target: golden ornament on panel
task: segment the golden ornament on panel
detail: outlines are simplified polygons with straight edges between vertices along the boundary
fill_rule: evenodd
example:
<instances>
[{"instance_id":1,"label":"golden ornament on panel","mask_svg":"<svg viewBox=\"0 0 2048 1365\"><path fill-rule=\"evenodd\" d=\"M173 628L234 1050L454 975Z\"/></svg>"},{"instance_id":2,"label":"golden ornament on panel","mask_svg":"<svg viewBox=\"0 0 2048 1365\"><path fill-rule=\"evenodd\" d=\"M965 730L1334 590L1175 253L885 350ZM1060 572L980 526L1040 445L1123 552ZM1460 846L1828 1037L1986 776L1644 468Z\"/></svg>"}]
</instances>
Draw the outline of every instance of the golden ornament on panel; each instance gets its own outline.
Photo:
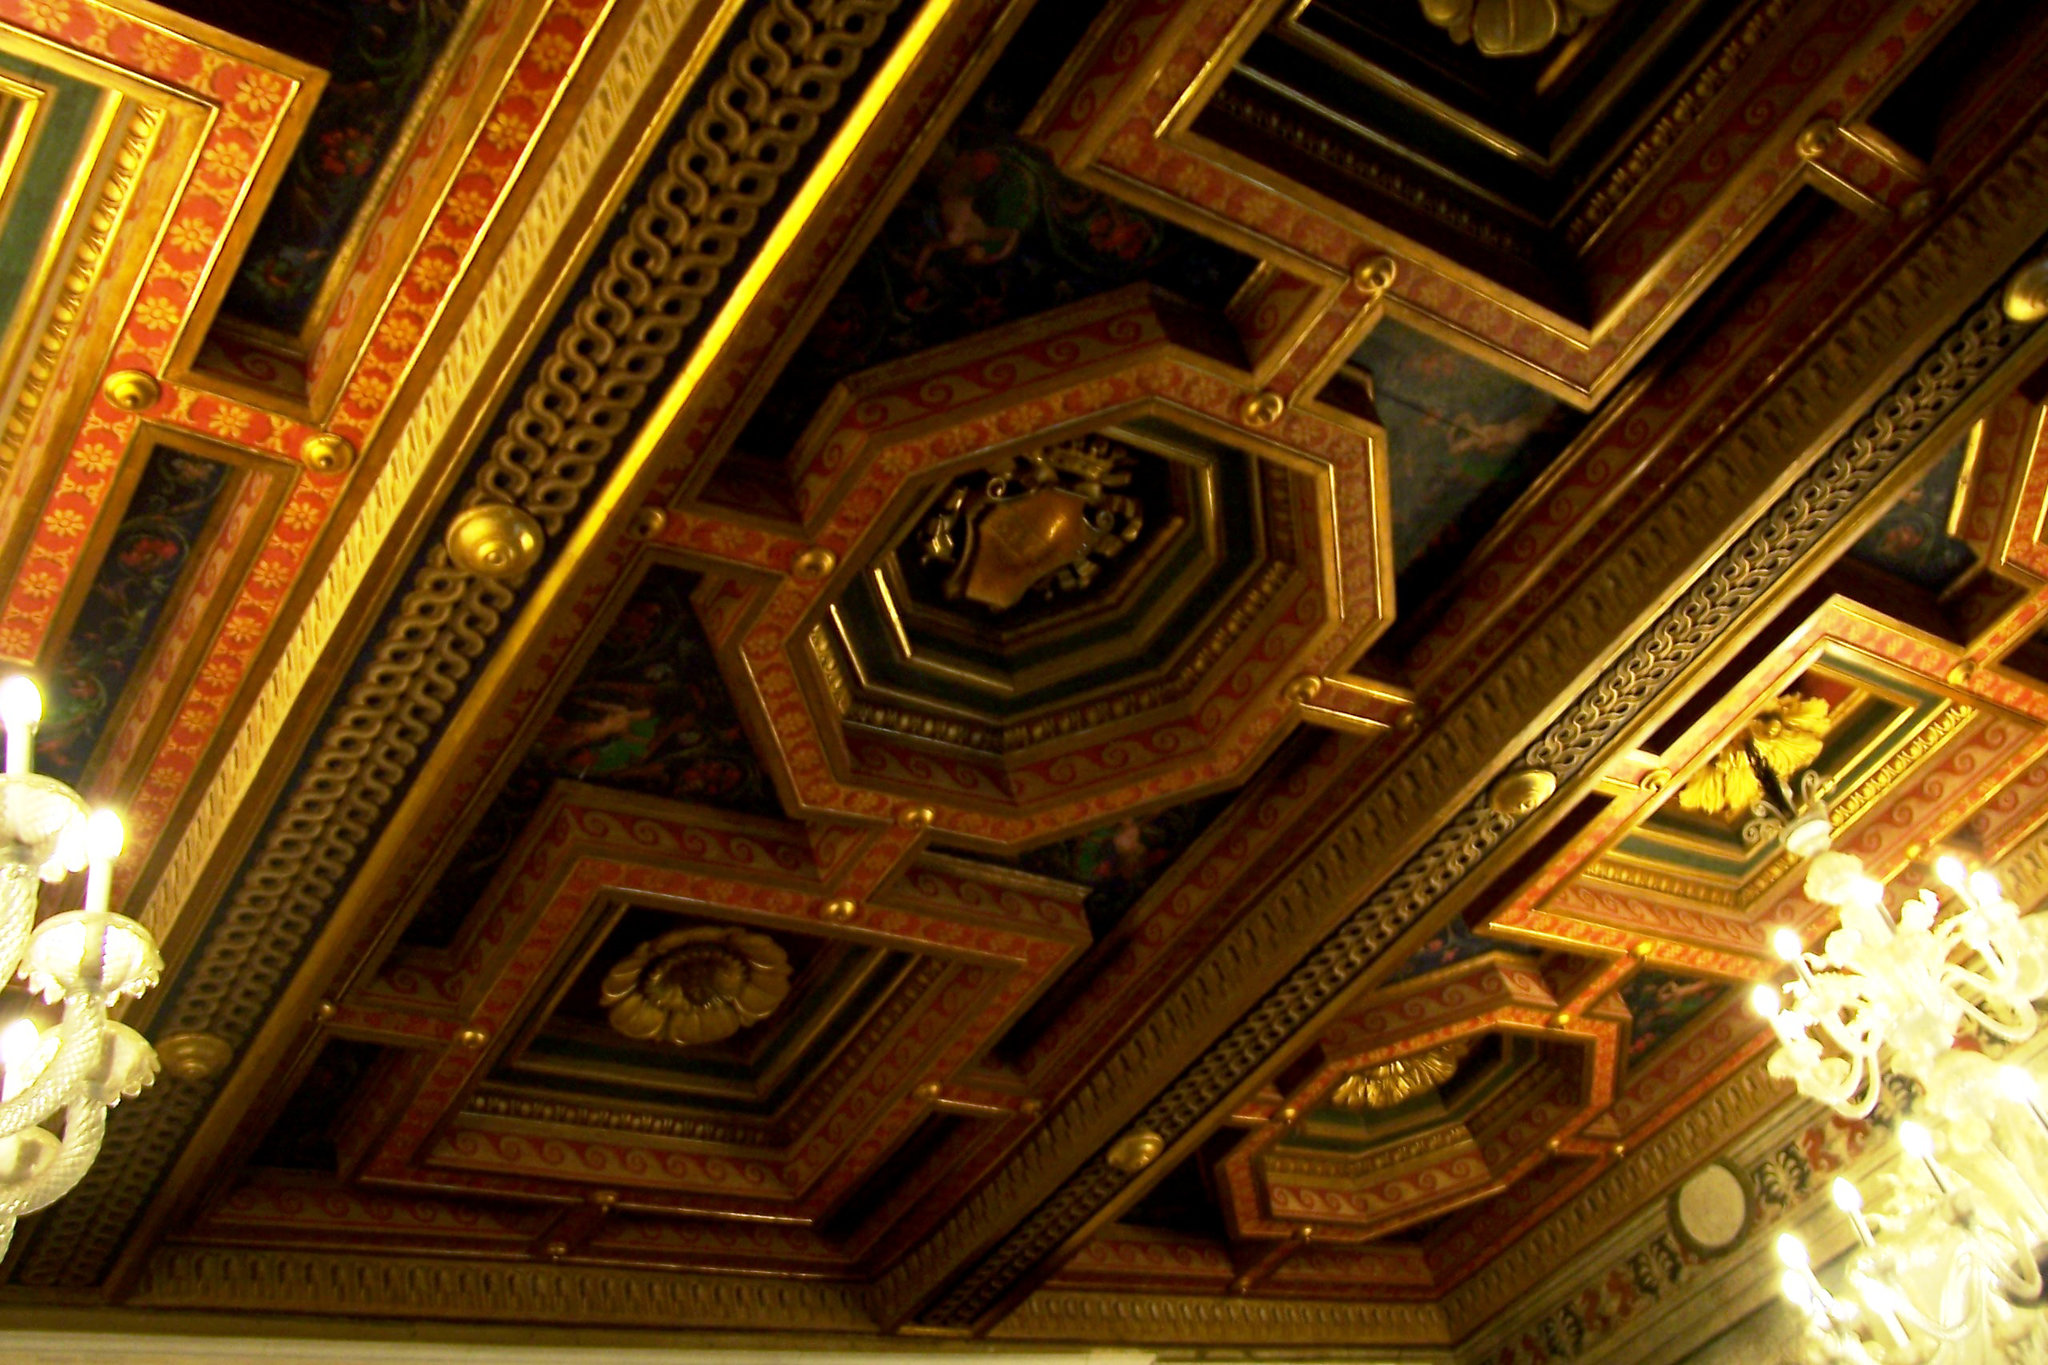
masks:
<instances>
[{"instance_id":1,"label":"golden ornament on panel","mask_svg":"<svg viewBox=\"0 0 2048 1365\"><path fill-rule=\"evenodd\" d=\"M140 370L127 369L113 372L106 377L101 389L111 404L125 411L141 411L155 404L162 393L159 383L152 375Z\"/></svg>"},{"instance_id":2,"label":"golden ornament on panel","mask_svg":"<svg viewBox=\"0 0 2048 1365\"><path fill-rule=\"evenodd\" d=\"M610 1025L625 1037L686 1045L719 1041L766 1018L785 998L789 989L790 964L783 948L767 936L742 928L706 926L674 931L639 946L607 972L600 986L599 1003L607 1009Z\"/></svg>"},{"instance_id":3,"label":"golden ornament on panel","mask_svg":"<svg viewBox=\"0 0 2048 1365\"><path fill-rule=\"evenodd\" d=\"M1339 1107L1351 1110L1391 1108L1410 1099L1439 1088L1453 1077L1470 1044L1461 1040L1436 1046L1420 1053L1372 1066L1345 1078L1332 1092L1331 1099Z\"/></svg>"},{"instance_id":4,"label":"golden ornament on panel","mask_svg":"<svg viewBox=\"0 0 2048 1365\"><path fill-rule=\"evenodd\" d=\"M1481 54L1491 57L1522 56L1540 52L1558 37L1576 32L1586 21L1602 16L1614 8L1619 0L1420 0L1423 13L1429 21L1445 29L1456 43L1471 42Z\"/></svg>"},{"instance_id":5,"label":"golden ornament on panel","mask_svg":"<svg viewBox=\"0 0 2048 1365\"><path fill-rule=\"evenodd\" d=\"M318 473L335 473L347 469L354 461L356 453L352 444L341 436L324 432L310 435L301 445L301 458L306 467Z\"/></svg>"},{"instance_id":6,"label":"golden ornament on panel","mask_svg":"<svg viewBox=\"0 0 2048 1365\"><path fill-rule=\"evenodd\" d=\"M464 509L450 521L444 543L452 563L467 572L489 578L510 578L532 567L538 561L543 545L542 528L530 514L511 504L486 501Z\"/></svg>"},{"instance_id":7,"label":"golden ornament on panel","mask_svg":"<svg viewBox=\"0 0 2048 1365\"><path fill-rule=\"evenodd\" d=\"M1164 1150L1164 1139L1152 1130L1140 1129L1126 1134L1115 1142L1106 1154L1106 1161L1114 1169L1125 1174L1135 1174L1152 1164Z\"/></svg>"},{"instance_id":8,"label":"golden ornament on panel","mask_svg":"<svg viewBox=\"0 0 2048 1365\"><path fill-rule=\"evenodd\" d=\"M1790 692L1769 699L1712 761L1690 779L1680 793L1680 807L1710 815L1745 812L1767 795L1767 784L1781 785L1820 758L1830 723L1827 700Z\"/></svg>"},{"instance_id":9,"label":"golden ornament on panel","mask_svg":"<svg viewBox=\"0 0 2048 1365\"><path fill-rule=\"evenodd\" d=\"M1489 793L1489 802L1497 813L1514 818L1529 814L1546 802L1556 790L1556 777L1545 769L1524 769L1508 773L1499 779Z\"/></svg>"}]
</instances>

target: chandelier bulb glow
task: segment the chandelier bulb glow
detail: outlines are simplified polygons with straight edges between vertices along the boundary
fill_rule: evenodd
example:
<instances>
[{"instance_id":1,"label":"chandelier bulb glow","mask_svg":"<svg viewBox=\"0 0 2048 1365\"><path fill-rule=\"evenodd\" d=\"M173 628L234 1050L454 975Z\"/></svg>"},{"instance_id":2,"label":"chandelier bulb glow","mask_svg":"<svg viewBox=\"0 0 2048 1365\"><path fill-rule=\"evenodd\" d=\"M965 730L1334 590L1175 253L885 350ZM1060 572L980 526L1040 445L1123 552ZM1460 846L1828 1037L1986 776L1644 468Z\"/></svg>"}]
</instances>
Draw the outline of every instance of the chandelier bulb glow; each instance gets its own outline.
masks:
<instances>
[{"instance_id":1,"label":"chandelier bulb glow","mask_svg":"<svg viewBox=\"0 0 2048 1365\"><path fill-rule=\"evenodd\" d=\"M1799 959L1804 951L1804 943L1798 932L1790 927L1781 927L1772 934L1772 944L1774 952L1784 961L1793 962Z\"/></svg>"},{"instance_id":2,"label":"chandelier bulb glow","mask_svg":"<svg viewBox=\"0 0 2048 1365\"><path fill-rule=\"evenodd\" d=\"M1789 1269L1797 1271L1809 1270L1811 1264L1809 1252L1802 1240L1794 1234L1788 1232L1780 1235L1776 1241L1775 1249L1780 1262Z\"/></svg>"},{"instance_id":3,"label":"chandelier bulb glow","mask_svg":"<svg viewBox=\"0 0 2048 1365\"><path fill-rule=\"evenodd\" d=\"M2002 902L2004 898L2002 886L1997 875L1987 869L1978 871L1969 876L1968 887L1971 894L1981 901L1992 903Z\"/></svg>"},{"instance_id":4,"label":"chandelier bulb glow","mask_svg":"<svg viewBox=\"0 0 2048 1365\"><path fill-rule=\"evenodd\" d=\"M1952 854L1945 854L1938 858L1935 864L1936 876L1943 884L1953 889L1963 889L1968 883L1968 870L1960 858Z\"/></svg>"},{"instance_id":5,"label":"chandelier bulb glow","mask_svg":"<svg viewBox=\"0 0 2048 1365\"><path fill-rule=\"evenodd\" d=\"M118 815L110 809L102 808L93 812L88 819L86 828L87 848L90 857L96 860L111 861L119 856L125 841L125 829Z\"/></svg>"},{"instance_id":6,"label":"chandelier bulb glow","mask_svg":"<svg viewBox=\"0 0 2048 1365\"><path fill-rule=\"evenodd\" d=\"M1761 982L1750 991L1749 1002L1752 1011L1766 1020L1776 1017L1781 1009L1781 990L1775 986Z\"/></svg>"},{"instance_id":7,"label":"chandelier bulb glow","mask_svg":"<svg viewBox=\"0 0 2048 1365\"><path fill-rule=\"evenodd\" d=\"M10 730L21 727L35 727L42 720L43 704L40 692L33 680L24 675L17 674L0 681L0 722Z\"/></svg>"},{"instance_id":8,"label":"chandelier bulb glow","mask_svg":"<svg viewBox=\"0 0 2048 1365\"><path fill-rule=\"evenodd\" d=\"M0 681L0 725L5 729L5 770L8 776L28 775L32 770L34 732L42 717L43 706L41 694L31 679L18 673Z\"/></svg>"},{"instance_id":9,"label":"chandelier bulb glow","mask_svg":"<svg viewBox=\"0 0 2048 1365\"><path fill-rule=\"evenodd\" d=\"M1994 1082L2001 1096L2016 1103L2033 1103L2038 1096L2039 1088L2033 1076L2023 1068L2015 1065L2000 1066L1995 1074Z\"/></svg>"},{"instance_id":10,"label":"chandelier bulb glow","mask_svg":"<svg viewBox=\"0 0 2048 1365\"><path fill-rule=\"evenodd\" d=\"M1897 1134L1901 1146L1909 1156L1922 1161L1930 1159L1935 1151L1931 1133L1924 1125L1912 1120L1905 1120L1898 1125Z\"/></svg>"},{"instance_id":11,"label":"chandelier bulb glow","mask_svg":"<svg viewBox=\"0 0 2048 1365\"><path fill-rule=\"evenodd\" d=\"M1842 1177L1838 1177L1832 1182L1831 1191L1832 1199L1836 1206L1844 1212L1854 1213L1862 1211L1863 1202L1860 1192L1852 1182Z\"/></svg>"}]
</instances>

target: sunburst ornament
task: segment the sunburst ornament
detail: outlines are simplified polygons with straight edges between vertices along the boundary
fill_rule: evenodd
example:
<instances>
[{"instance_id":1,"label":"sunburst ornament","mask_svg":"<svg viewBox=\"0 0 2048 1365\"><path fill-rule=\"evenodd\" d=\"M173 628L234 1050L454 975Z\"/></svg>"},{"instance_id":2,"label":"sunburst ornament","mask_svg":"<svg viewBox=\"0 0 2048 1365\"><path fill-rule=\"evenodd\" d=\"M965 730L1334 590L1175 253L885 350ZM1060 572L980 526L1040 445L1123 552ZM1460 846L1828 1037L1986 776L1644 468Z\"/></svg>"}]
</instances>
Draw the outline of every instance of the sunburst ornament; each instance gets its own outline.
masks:
<instances>
[{"instance_id":1,"label":"sunburst ornament","mask_svg":"<svg viewBox=\"0 0 2048 1365\"><path fill-rule=\"evenodd\" d=\"M1409 1099L1440 1087L1453 1077L1469 1046L1465 1041L1457 1041L1436 1046L1420 1053L1375 1065L1345 1078L1331 1094L1331 1101L1339 1107L1354 1110L1391 1108Z\"/></svg>"},{"instance_id":2,"label":"sunburst ornament","mask_svg":"<svg viewBox=\"0 0 2048 1365\"><path fill-rule=\"evenodd\" d=\"M1831 720L1827 700L1790 691L1769 700L1715 758L1686 784L1680 795L1681 808L1712 815L1750 811L1767 798L1790 813L1795 807L1790 785L1793 777L1820 757Z\"/></svg>"},{"instance_id":3,"label":"sunburst ornament","mask_svg":"<svg viewBox=\"0 0 2048 1365\"><path fill-rule=\"evenodd\" d=\"M785 951L768 936L738 928L694 927L668 933L633 950L604 976L599 1004L607 1010L610 1025L625 1037L687 1045L719 1041L762 1020L782 1002L789 990L790 965Z\"/></svg>"}]
</instances>

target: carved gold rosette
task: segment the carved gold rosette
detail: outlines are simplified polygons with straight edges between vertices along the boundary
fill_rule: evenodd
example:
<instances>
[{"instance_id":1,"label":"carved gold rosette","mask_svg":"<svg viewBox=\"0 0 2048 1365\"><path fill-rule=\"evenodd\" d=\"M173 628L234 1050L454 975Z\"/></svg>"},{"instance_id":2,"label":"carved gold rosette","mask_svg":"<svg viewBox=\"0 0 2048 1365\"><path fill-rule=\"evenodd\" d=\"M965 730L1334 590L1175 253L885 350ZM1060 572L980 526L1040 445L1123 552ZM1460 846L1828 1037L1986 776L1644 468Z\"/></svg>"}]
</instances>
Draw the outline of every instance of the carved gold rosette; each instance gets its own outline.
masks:
<instances>
[{"instance_id":1,"label":"carved gold rosette","mask_svg":"<svg viewBox=\"0 0 2048 1365\"><path fill-rule=\"evenodd\" d=\"M1387 1109L1439 1087L1451 1079L1469 1046L1465 1041L1440 1044L1421 1053L1379 1064L1348 1076L1332 1092L1331 1101L1345 1109Z\"/></svg>"},{"instance_id":2,"label":"carved gold rosette","mask_svg":"<svg viewBox=\"0 0 2048 1365\"><path fill-rule=\"evenodd\" d=\"M1586 20L1604 15L1615 7L1619 0L1422 0L1422 9L1429 21L1443 28L1459 43L1472 42L1479 52L1490 57L1522 56L1540 52L1559 36L1574 33Z\"/></svg>"},{"instance_id":3,"label":"carved gold rosette","mask_svg":"<svg viewBox=\"0 0 2048 1365\"><path fill-rule=\"evenodd\" d=\"M788 994L790 967L785 951L767 936L740 928L698 927L671 932L637 947L608 971L600 987L600 1004L606 1008L611 1026L626 1037L687 1045L720 1041L770 1015Z\"/></svg>"}]
</instances>

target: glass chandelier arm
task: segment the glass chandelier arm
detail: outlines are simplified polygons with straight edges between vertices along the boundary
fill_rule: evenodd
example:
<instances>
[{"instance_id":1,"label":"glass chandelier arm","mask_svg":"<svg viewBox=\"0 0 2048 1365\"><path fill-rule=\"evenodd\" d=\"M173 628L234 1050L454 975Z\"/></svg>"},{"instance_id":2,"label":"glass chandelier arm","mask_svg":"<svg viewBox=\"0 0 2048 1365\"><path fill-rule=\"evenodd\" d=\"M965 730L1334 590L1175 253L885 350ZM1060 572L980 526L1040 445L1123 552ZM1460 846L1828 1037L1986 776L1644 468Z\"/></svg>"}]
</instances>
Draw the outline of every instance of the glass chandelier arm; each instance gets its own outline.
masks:
<instances>
[{"instance_id":1,"label":"glass chandelier arm","mask_svg":"<svg viewBox=\"0 0 2048 1365\"><path fill-rule=\"evenodd\" d=\"M0 985L13 981L32 931L38 896L38 881L32 869L13 865L0 866Z\"/></svg>"},{"instance_id":2,"label":"glass chandelier arm","mask_svg":"<svg viewBox=\"0 0 2048 1365\"><path fill-rule=\"evenodd\" d=\"M10 1220L40 1210L71 1191L89 1169L100 1148L104 1135L107 1106L88 1099L80 1099L66 1108L65 1135L55 1155L22 1186L12 1189L0 1187L0 1216Z\"/></svg>"},{"instance_id":3,"label":"glass chandelier arm","mask_svg":"<svg viewBox=\"0 0 2048 1365\"><path fill-rule=\"evenodd\" d=\"M2030 1001L2001 998L1982 987L1988 984L1965 969L1955 968L1953 977L1945 972L1942 984L1964 1015L1979 1028L2007 1042L2016 1043L2033 1036L2039 1029L2038 1012ZM1984 1000L1983 1006L1971 998L1972 992ZM1971 987L1970 994L1960 987Z\"/></svg>"},{"instance_id":4,"label":"glass chandelier arm","mask_svg":"<svg viewBox=\"0 0 2048 1365\"><path fill-rule=\"evenodd\" d=\"M50 1062L28 1087L11 1099L0 1103L0 1136L16 1134L44 1121L75 1096L86 1078L99 1066L107 1021L105 1000L80 992L66 998L63 1017L59 1027L60 1044Z\"/></svg>"}]
</instances>

